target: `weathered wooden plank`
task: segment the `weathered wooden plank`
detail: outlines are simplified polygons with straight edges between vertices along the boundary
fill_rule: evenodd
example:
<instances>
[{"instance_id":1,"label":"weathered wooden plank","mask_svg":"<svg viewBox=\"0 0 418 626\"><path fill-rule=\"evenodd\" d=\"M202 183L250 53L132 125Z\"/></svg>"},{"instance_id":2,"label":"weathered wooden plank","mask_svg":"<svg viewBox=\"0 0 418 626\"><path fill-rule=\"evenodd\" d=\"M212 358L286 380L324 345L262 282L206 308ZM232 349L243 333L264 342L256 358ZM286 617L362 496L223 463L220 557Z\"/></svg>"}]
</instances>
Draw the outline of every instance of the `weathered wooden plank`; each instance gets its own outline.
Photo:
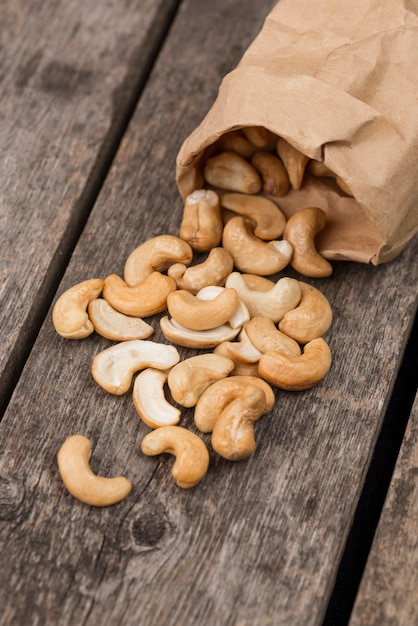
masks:
<instances>
[{"instance_id":1,"label":"weathered wooden plank","mask_svg":"<svg viewBox=\"0 0 418 626\"><path fill-rule=\"evenodd\" d=\"M418 490L416 477L418 464L418 395L410 417L391 484L358 594L350 621L350 626L376 625L404 626L418 623L417 593L418 585L417 563L418 557L417 523L418 519Z\"/></svg>"},{"instance_id":2,"label":"weathered wooden plank","mask_svg":"<svg viewBox=\"0 0 418 626\"><path fill-rule=\"evenodd\" d=\"M59 339L47 318L0 428L1 474L0 531L3 565L0 575L0 600L6 621L12 624L87 624L146 624L150 626L179 624L235 625L320 625L364 478L416 306L418 239L396 261L378 268L337 262L332 278L314 283L330 298L336 320L327 336L334 355L333 369L325 382L310 391L297 393L278 392L276 409L257 423L258 450L247 462L227 463L212 453L210 471L201 484L191 491L180 491L170 477L171 458L149 459L139 452L140 441L149 429L138 420L130 395L115 397L105 393L92 380L89 367L95 354L110 343L93 335L80 343ZM184 3L59 290L86 278L122 272L124 261L134 247L149 236L177 231L182 207L174 183L174 159L181 142L209 107L222 75L234 64L261 25L261 15L272 3L190 1ZM63 438L78 431L90 437L94 445L92 468L106 475L124 474L133 481L134 490L122 504L101 511L78 503L63 489L56 467L56 453ZM192 411L186 411L181 423L193 429Z\"/></svg>"},{"instance_id":3,"label":"weathered wooden plank","mask_svg":"<svg viewBox=\"0 0 418 626\"><path fill-rule=\"evenodd\" d=\"M141 3L109 1L105 3L48 0L44 2L23 3L13 0L0 2L0 282L0 325L2 332L0 352L0 398L7 396L12 382L21 367L29 340L38 327L53 294L65 263L87 215L110 158L151 64L178 0L146 0Z\"/></svg>"}]
</instances>

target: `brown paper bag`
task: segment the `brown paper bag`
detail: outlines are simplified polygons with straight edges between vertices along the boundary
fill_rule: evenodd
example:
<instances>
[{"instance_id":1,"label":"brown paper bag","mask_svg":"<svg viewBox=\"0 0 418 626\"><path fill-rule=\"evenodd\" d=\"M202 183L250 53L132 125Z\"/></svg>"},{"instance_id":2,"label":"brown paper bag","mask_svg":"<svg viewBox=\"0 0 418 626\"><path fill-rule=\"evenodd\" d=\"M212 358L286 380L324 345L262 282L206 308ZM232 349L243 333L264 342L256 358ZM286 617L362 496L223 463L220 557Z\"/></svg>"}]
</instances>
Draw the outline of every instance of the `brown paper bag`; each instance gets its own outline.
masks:
<instances>
[{"instance_id":1,"label":"brown paper bag","mask_svg":"<svg viewBox=\"0 0 418 626\"><path fill-rule=\"evenodd\" d=\"M177 184L183 197L203 185L202 164L215 141L226 132L248 126L263 126L283 138L308 157L322 161L348 184L355 198L348 197L332 187L306 175L302 189L277 200L280 207L288 216L301 207L318 206L327 213L328 225L318 239L318 248L328 259L344 259L377 264L391 260L406 246L418 229L418 4L412 0L311 0L280 0L265 21L262 31L247 50L237 68L225 77L220 86L218 97L202 122L182 145L177 158Z\"/></svg>"}]
</instances>

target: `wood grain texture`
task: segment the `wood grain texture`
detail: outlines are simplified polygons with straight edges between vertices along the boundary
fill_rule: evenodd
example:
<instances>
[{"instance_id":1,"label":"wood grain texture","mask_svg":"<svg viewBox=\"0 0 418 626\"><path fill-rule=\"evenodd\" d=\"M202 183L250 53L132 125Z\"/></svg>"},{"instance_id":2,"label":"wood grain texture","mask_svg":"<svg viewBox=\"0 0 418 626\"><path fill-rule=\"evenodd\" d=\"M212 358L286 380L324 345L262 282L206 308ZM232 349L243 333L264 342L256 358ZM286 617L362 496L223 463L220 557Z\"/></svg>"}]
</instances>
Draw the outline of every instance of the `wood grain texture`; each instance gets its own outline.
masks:
<instances>
[{"instance_id":1,"label":"wood grain texture","mask_svg":"<svg viewBox=\"0 0 418 626\"><path fill-rule=\"evenodd\" d=\"M172 457L147 458L140 451L140 442L149 429L138 419L130 394L112 397L96 385L90 374L92 358L110 342L94 335L75 343L59 338L47 318L0 427L0 539L3 566L0 570L0 603L6 625L37 624L59 626L110 624L161 626L183 625L230 626L320 626L341 554L416 307L418 238L397 259L387 266L373 267L335 262L333 277L313 282L329 297L336 319L327 336L335 359L330 374L324 382L307 392L277 392L276 408L256 423L257 451L248 461L231 463L211 452L210 470L200 485L189 491L179 490L171 476ZM178 231L182 204L175 186L175 157L183 139L203 117L214 98L221 78L239 59L274 2L222 1L188 0L184 1L58 292L85 278L122 272L125 259L135 246L151 236ZM135 485L127 500L109 509L94 509L77 502L65 491L57 472L56 453L64 438L78 432L93 439L93 471L106 475L125 474ZM180 423L194 430L192 410L186 410ZM163 340L155 320L155 340ZM182 357L192 353L182 349Z\"/></svg>"},{"instance_id":2,"label":"wood grain texture","mask_svg":"<svg viewBox=\"0 0 418 626\"><path fill-rule=\"evenodd\" d=\"M353 626L407 626L418 623L417 591L418 587L417 563L418 559L418 539L417 535L418 513L418 397L417 395L410 417L391 484L360 587L349 624Z\"/></svg>"},{"instance_id":3,"label":"wood grain texture","mask_svg":"<svg viewBox=\"0 0 418 626\"><path fill-rule=\"evenodd\" d=\"M62 274L62 257L71 251L72 242L90 209L92 195L126 116L136 99L141 82L147 75L162 33L166 28L178 0L148 0L137 2L56 0L36 1L25 3L12 0L0 2L0 267L0 324L2 339L0 350L0 398L5 394L21 361L29 336L39 324L39 318L51 296L51 287Z\"/></svg>"}]
</instances>

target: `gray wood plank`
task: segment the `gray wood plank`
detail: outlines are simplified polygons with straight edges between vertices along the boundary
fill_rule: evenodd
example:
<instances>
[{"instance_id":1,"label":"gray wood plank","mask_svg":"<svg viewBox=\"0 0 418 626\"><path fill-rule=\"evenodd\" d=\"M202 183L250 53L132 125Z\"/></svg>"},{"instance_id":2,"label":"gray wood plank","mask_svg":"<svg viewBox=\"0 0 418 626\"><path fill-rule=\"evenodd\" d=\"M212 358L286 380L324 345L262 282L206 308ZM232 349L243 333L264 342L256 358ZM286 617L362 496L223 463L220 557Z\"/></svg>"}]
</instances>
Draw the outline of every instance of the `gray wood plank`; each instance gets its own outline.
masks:
<instances>
[{"instance_id":1,"label":"gray wood plank","mask_svg":"<svg viewBox=\"0 0 418 626\"><path fill-rule=\"evenodd\" d=\"M387 626L407 626L418 623L417 591L418 587L418 543L417 532L418 510L418 488L416 479L418 463L418 397L417 395L410 417L391 484L369 557L349 624L353 626Z\"/></svg>"},{"instance_id":2,"label":"gray wood plank","mask_svg":"<svg viewBox=\"0 0 418 626\"><path fill-rule=\"evenodd\" d=\"M13 0L0 2L0 258L0 321L1 335L0 360L0 399L7 395L11 384L20 367L31 335L35 332L56 288L57 277L62 275L64 259L69 255L94 198L97 187L125 124L125 118L134 104L178 0L145 0L139 3L110 1L105 3L52 0L25 3Z\"/></svg>"},{"instance_id":3,"label":"gray wood plank","mask_svg":"<svg viewBox=\"0 0 418 626\"><path fill-rule=\"evenodd\" d=\"M318 626L323 618L349 528L416 307L418 238L396 260L379 268L336 262L333 277L314 283L329 297L336 319L327 337L335 358L329 377L314 389L301 393L278 392L275 410L256 424L257 452L247 462L229 463L211 453L210 472L194 490L180 491L170 477L171 457L153 459L142 456L139 443L149 429L139 421L130 396L109 396L94 383L89 371L94 354L110 343L94 335L76 344L57 337L48 316L0 427L1 478L0 535L3 564L0 574L0 600L6 624L87 624L248 626L261 625ZM222 76L237 60L261 26L262 16L274 3L230 2L194 0L184 2L58 292L85 278L122 272L126 257L137 244L149 237L178 229L182 206L174 182L175 157L185 135L193 129L211 104ZM128 499L113 508L95 510L76 501L64 490L56 468L56 453L65 436L79 432L93 439L92 469L106 475L125 474L135 485ZM181 424L193 429L192 411L185 411Z\"/></svg>"}]
</instances>

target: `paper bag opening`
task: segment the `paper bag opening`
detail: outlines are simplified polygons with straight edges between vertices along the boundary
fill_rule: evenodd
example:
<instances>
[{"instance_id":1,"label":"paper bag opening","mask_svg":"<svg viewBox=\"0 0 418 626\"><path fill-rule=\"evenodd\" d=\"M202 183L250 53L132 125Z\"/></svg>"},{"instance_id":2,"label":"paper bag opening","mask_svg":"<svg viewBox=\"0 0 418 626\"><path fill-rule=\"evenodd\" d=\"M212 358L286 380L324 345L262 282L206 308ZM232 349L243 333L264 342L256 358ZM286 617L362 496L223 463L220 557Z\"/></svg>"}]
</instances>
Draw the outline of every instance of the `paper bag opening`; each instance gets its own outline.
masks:
<instances>
[{"instance_id":1,"label":"paper bag opening","mask_svg":"<svg viewBox=\"0 0 418 626\"><path fill-rule=\"evenodd\" d=\"M201 123L184 142L178 154L176 175L179 191L183 197L204 185L203 168L206 159L218 150L218 140L231 131L248 127L263 127L285 140L310 159L321 161L347 184L353 196L349 197L328 179L315 177L306 173L301 188L275 200L287 216L307 206L318 206L327 213L328 225L317 238L318 250L328 258L378 264L393 259L402 251L418 230L418 177L416 173L418 158L418 117L416 113L418 90L415 68L418 61L418 18L407 3L397 0L388 3L357 0L348 8L338 0L318 0L310 6L300 0L281 0L267 18L261 32L244 55L238 67L223 79L215 102Z\"/></svg>"}]
</instances>

